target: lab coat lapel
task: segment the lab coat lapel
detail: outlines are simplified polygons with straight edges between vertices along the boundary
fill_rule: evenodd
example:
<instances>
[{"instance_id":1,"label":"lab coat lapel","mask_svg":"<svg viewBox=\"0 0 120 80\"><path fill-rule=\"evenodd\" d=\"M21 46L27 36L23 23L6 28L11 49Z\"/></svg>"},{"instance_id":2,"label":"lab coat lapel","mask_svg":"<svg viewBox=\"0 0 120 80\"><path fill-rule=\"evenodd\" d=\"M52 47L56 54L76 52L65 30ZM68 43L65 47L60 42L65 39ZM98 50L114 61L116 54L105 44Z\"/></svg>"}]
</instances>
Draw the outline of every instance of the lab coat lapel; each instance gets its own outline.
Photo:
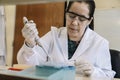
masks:
<instances>
[{"instance_id":1,"label":"lab coat lapel","mask_svg":"<svg viewBox=\"0 0 120 80\"><path fill-rule=\"evenodd\" d=\"M84 51L91 45L89 45L90 41L91 41L89 35L90 37L90 29L88 27L81 41L78 46L78 47L75 52L72 58L72 60L78 59L76 58L79 57L82 53L83 55Z\"/></svg>"},{"instance_id":2,"label":"lab coat lapel","mask_svg":"<svg viewBox=\"0 0 120 80\"><path fill-rule=\"evenodd\" d=\"M67 42L68 44L67 33L67 29L65 27L62 31L61 29L59 40L59 42L62 52L62 54L66 61L67 59L68 61L68 46Z\"/></svg>"}]
</instances>

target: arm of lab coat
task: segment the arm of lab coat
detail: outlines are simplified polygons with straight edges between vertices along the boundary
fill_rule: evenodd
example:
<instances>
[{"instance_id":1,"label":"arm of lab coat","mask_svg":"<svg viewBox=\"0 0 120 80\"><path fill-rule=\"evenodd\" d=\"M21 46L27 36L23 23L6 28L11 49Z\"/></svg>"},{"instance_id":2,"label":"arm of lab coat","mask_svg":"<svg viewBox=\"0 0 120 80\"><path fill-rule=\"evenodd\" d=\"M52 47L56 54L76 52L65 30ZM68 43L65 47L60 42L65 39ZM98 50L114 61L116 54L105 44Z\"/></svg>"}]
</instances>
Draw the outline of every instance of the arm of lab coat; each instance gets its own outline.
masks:
<instances>
[{"instance_id":1,"label":"arm of lab coat","mask_svg":"<svg viewBox=\"0 0 120 80\"><path fill-rule=\"evenodd\" d=\"M30 48L27 46L26 46L25 42L22 47L19 51L17 57L18 64L26 64L35 65L39 65L45 62L46 61L47 61L48 52L46 53L45 51L49 51L49 49L51 42L51 32L48 32L47 34L40 39L42 47L41 47L37 45L32 48ZM44 47L45 50L43 50Z\"/></svg>"},{"instance_id":2,"label":"arm of lab coat","mask_svg":"<svg viewBox=\"0 0 120 80\"><path fill-rule=\"evenodd\" d=\"M101 42L101 46L100 44L101 47L98 52L100 52L97 56L96 61L97 61L95 66L94 67L94 71L92 75L91 76L103 77L107 77L112 78L114 77L115 73L112 69L111 64L111 59L109 49L109 43L105 41L104 40L102 44Z\"/></svg>"},{"instance_id":3,"label":"arm of lab coat","mask_svg":"<svg viewBox=\"0 0 120 80\"><path fill-rule=\"evenodd\" d=\"M99 67L94 67L94 71L91 76L92 77L97 77L95 76L99 77L103 77L114 78L115 72L111 70L106 70L98 68Z\"/></svg>"},{"instance_id":4,"label":"arm of lab coat","mask_svg":"<svg viewBox=\"0 0 120 80\"><path fill-rule=\"evenodd\" d=\"M19 51L17 57L18 64L24 64L35 65L39 65L46 61L46 56L48 55L44 54L44 53L42 49L38 46L35 46L32 48L27 47L24 43L22 47Z\"/></svg>"}]
</instances>

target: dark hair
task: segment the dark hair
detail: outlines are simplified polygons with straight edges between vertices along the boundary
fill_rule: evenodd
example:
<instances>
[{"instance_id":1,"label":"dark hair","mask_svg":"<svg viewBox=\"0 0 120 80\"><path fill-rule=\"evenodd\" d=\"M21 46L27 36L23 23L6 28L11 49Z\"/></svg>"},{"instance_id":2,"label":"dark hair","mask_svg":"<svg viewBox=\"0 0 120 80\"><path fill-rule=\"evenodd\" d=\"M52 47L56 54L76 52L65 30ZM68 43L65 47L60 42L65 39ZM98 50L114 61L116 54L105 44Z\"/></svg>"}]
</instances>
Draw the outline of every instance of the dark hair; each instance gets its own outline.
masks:
<instances>
[{"instance_id":1,"label":"dark hair","mask_svg":"<svg viewBox=\"0 0 120 80\"><path fill-rule=\"evenodd\" d=\"M79 3L83 2L87 3L89 6L89 14L90 18L93 17L95 9L95 4L94 0L81 0L77 1L69 1L69 4L66 11L70 11L69 10L74 2L81 2Z\"/></svg>"}]
</instances>

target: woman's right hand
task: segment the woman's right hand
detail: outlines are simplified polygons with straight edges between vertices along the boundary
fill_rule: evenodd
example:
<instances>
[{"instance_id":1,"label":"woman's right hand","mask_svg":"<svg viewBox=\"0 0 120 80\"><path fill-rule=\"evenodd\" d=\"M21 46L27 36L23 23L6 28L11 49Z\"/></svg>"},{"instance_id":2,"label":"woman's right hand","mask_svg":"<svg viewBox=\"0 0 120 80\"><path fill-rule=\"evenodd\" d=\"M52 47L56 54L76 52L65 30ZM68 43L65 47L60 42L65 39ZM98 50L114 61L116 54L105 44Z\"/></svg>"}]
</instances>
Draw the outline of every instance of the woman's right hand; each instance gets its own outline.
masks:
<instances>
[{"instance_id":1,"label":"woman's right hand","mask_svg":"<svg viewBox=\"0 0 120 80\"><path fill-rule=\"evenodd\" d=\"M25 44L29 47L34 47L36 44L35 38L38 36L38 31L36 27L36 25L33 20L28 21L26 17L23 18L24 26L22 30L22 34L25 39Z\"/></svg>"}]
</instances>

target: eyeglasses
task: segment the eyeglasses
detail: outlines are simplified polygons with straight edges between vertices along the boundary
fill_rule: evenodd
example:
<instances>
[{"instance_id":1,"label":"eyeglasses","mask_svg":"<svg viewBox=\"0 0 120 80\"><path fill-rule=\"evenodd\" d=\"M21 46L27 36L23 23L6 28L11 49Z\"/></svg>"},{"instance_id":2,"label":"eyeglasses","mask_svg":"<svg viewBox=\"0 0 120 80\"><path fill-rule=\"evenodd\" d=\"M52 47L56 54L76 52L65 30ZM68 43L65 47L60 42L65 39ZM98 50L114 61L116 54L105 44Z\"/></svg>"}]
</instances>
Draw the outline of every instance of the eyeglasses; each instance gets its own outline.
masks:
<instances>
[{"instance_id":1,"label":"eyeglasses","mask_svg":"<svg viewBox=\"0 0 120 80\"><path fill-rule=\"evenodd\" d=\"M76 13L69 11L65 12L67 13L70 19L72 19L72 20L78 16L79 21L82 22L88 20L90 20L90 18L88 18L82 15L80 15Z\"/></svg>"}]
</instances>

